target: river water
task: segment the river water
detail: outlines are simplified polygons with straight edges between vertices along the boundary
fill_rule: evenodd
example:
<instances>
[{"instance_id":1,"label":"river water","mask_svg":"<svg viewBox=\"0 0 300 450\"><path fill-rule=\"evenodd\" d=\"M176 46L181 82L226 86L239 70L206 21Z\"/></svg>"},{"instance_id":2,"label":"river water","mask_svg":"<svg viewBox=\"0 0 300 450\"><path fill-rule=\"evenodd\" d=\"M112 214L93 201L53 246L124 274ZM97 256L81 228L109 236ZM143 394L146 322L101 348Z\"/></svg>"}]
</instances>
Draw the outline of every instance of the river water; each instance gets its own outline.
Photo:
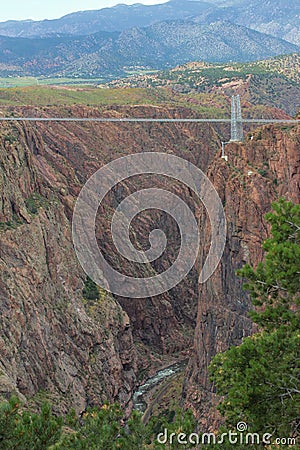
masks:
<instances>
[{"instance_id":1,"label":"river water","mask_svg":"<svg viewBox=\"0 0 300 450\"><path fill-rule=\"evenodd\" d=\"M158 371L154 376L149 378L145 383L138 387L133 396L133 409L137 410L144 413L147 407L147 403L144 400L145 395L153 388L157 385L161 384L166 379L171 376L178 372L182 371L186 364L186 361L182 362L182 361L163 369Z\"/></svg>"}]
</instances>

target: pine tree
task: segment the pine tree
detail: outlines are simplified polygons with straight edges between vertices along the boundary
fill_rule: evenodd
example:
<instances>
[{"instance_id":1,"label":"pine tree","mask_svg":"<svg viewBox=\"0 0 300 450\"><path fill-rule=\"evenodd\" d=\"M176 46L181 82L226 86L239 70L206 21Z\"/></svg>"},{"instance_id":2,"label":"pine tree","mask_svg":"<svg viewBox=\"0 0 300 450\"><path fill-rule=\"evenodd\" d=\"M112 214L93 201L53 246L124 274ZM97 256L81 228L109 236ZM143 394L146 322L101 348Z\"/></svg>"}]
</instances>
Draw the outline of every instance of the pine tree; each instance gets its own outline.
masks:
<instances>
[{"instance_id":1,"label":"pine tree","mask_svg":"<svg viewBox=\"0 0 300 450\"><path fill-rule=\"evenodd\" d=\"M56 417L52 414L51 407L47 404L42 405L41 413L31 413L22 409L22 404L18 398L12 397L8 402L0 403L0 450L45 450L58 443L61 437L63 421L62 418Z\"/></svg>"},{"instance_id":2,"label":"pine tree","mask_svg":"<svg viewBox=\"0 0 300 450\"><path fill-rule=\"evenodd\" d=\"M216 386L218 394L225 396L219 407L229 425L234 426L240 421L247 422L252 431L268 433L279 436L294 436L299 433L300 423L300 383L299 362L300 358L299 307L300 281L300 206L281 199L272 205L274 211L266 216L271 225L271 237L263 244L266 254L264 261L255 269L248 265L237 273L248 280L244 287L250 292L256 309L250 313L251 318L258 324L260 329L258 333L245 339L239 347L231 347L227 352L216 355L210 366L211 377Z\"/></svg>"},{"instance_id":3,"label":"pine tree","mask_svg":"<svg viewBox=\"0 0 300 450\"><path fill-rule=\"evenodd\" d=\"M274 212L267 214L266 218L271 225L271 238L267 239L263 244L263 248L266 252L266 256L264 262L260 263L255 269L248 265L244 266L237 274L249 280L244 286L250 293L255 307L264 307L250 313L251 318L263 329L271 331L285 324L290 326L295 329L299 329L300 273L300 205L280 199L279 201L272 204Z\"/></svg>"}]
</instances>

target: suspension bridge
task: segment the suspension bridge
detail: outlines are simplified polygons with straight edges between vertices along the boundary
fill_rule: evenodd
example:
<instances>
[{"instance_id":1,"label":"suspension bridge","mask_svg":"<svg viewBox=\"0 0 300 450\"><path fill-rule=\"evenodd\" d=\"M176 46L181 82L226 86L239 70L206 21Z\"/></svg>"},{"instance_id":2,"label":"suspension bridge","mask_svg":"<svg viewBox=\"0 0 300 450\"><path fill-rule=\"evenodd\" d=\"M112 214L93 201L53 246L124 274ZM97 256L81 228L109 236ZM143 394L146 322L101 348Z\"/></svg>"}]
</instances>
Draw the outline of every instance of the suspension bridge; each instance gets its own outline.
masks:
<instances>
[{"instance_id":1,"label":"suspension bridge","mask_svg":"<svg viewBox=\"0 0 300 450\"><path fill-rule=\"evenodd\" d=\"M154 118L132 117L123 117L119 118L115 117L16 117L12 116L8 117L0 117L0 121L15 121L19 122L23 121L36 122L88 122L111 123L160 123L231 123L231 137L230 142L239 142L243 141L243 124L264 124L273 123L296 124L300 122L300 119L268 119L260 118L256 119L247 118L243 119L242 117L240 97L239 95L233 95L231 99L231 118Z\"/></svg>"}]
</instances>

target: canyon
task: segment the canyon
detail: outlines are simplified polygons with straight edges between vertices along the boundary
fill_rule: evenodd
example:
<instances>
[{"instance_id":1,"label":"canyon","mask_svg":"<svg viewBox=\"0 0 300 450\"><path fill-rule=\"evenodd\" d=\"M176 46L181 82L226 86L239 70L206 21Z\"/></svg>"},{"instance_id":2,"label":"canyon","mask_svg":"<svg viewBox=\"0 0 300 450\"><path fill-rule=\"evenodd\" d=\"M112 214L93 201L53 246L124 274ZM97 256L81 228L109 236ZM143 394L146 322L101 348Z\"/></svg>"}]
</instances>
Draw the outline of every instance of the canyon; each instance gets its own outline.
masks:
<instances>
[{"instance_id":1,"label":"canyon","mask_svg":"<svg viewBox=\"0 0 300 450\"><path fill-rule=\"evenodd\" d=\"M218 399L209 380L207 368L213 354L238 343L253 331L253 325L247 316L250 306L249 296L242 288L243 281L234 274L246 262L256 265L263 257L261 243L270 233L263 216L271 209L271 202L282 196L299 203L300 197L300 125L266 125L249 129L243 143L231 143L226 146L227 162L221 158L220 138L228 133L227 125L184 123L120 123L3 121L0 126L0 396L5 399L15 392L23 399L38 405L45 398L50 400L56 411L65 413L73 406L78 414L89 406L100 405L106 400L120 403L127 413L131 411L133 394L137 387L161 368L189 359L185 373L182 396L185 406L191 408L203 429L212 429L221 421L215 409ZM155 297L143 299L118 298L101 289L99 300L92 301L84 300L82 292L86 277L77 260L72 244L71 227L73 208L82 186L94 172L108 162L128 154L149 151L170 153L187 159L205 172L214 185L224 205L228 230L225 252L216 272L204 285L198 285L198 274L209 248L209 220L202 205L185 186L159 178L139 178L121 183L107 196L97 215L97 237L99 246L110 263L135 275L141 274L136 266L118 258L110 234L110 219L114 208L132 191L154 185L164 187L181 196L194 212L201 231L201 249L197 263L186 279L170 291ZM197 115L191 108L143 105L83 106L26 106L2 107L2 114L19 117L154 117L185 118ZM158 212L146 212L135 220L133 239L136 246L147 249L149 232L156 227L164 230L168 236L170 249L165 258L145 267L143 274L163 271L173 262L180 237L175 223L171 218ZM287 118L287 113L270 107L268 113L274 117Z\"/></svg>"}]
</instances>

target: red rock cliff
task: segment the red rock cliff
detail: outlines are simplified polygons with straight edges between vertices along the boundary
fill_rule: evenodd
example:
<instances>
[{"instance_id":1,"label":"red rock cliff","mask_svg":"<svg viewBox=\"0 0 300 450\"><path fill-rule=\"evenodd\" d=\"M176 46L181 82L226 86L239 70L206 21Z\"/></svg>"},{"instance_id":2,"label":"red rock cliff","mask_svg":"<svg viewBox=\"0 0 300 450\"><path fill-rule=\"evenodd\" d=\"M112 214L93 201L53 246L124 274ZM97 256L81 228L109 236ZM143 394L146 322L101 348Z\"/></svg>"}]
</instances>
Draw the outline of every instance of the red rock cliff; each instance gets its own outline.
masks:
<instances>
[{"instance_id":1,"label":"red rock cliff","mask_svg":"<svg viewBox=\"0 0 300 450\"><path fill-rule=\"evenodd\" d=\"M246 263L255 265L264 258L260 243L268 237L269 229L263 216L270 211L272 202L282 196L296 202L300 202L300 126L275 126L263 126L247 136L247 140L243 144L233 143L226 145L227 163L218 154L208 169L208 176L214 184L222 200L226 214L228 227L226 248L221 262L216 272L199 290L198 312L194 343L194 353L189 365L185 389L186 405L191 407L199 419L202 429L216 429L219 419L214 408L218 400L208 379L208 366L212 356L227 349L230 345L240 343L243 337L251 333L252 325L246 314L250 306L249 296L242 289L243 280L237 277L235 271ZM200 217L200 223L203 230L203 241L205 241L205 219Z\"/></svg>"}]
</instances>

